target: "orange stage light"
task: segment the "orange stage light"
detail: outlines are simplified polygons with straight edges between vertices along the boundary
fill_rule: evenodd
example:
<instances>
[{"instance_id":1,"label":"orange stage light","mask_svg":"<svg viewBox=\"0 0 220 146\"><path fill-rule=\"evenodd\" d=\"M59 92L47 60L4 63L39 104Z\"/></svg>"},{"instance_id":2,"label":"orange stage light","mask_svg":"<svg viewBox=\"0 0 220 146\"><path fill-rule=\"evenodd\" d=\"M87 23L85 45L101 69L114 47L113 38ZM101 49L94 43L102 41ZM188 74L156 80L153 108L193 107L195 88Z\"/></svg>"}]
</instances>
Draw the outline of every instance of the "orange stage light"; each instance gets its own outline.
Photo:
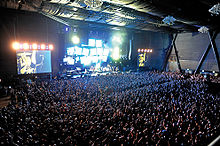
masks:
<instances>
[{"instance_id":1,"label":"orange stage light","mask_svg":"<svg viewBox=\"0 0 220 146\"><path fill-rule=\"evenodd\" d=\"M37 45L35 42L33 45L32 43L32 49L36 50L38 46Z\"/></svg>"},{"instance_id":2,"label":"orange stage light","mask_svg":"<svg viewBox=\"0 0 220 146\"><path fill-rule=\"evenodd\" d=\"M47 49L46 48L45 44L41 44L41 49L43 50Z\"/></svg>"},{"instance_id":3,"label":"orange stage light","mask_svg":"<svg viewBox=\"0 0 220 146\"><path fill-rule=\"evenodd\" d=\"M49 50L53 50L54 48L54 47L51 43L49 46Z\"/></svg>"},{"instance_id":4,"label":"orange stage light","mask_svg":"<svg viewBox=\"0 0 220 146\"><path fill-rule=\"evenodd\" d=\"M28 43L24 43L23 46L24 51L25 50L29 49L29 44Z\"/></svg>"},{"instance_id":5,"label":"orange stage light","mask_svg":"<svg viewBox=\"0 0 220 146\"><path fill-rule=\"evenodd\" d=\"M13 42L12 47L14 50L18 50L20 48L20 44L17 42Z\"/></svg>"}]
</instances>

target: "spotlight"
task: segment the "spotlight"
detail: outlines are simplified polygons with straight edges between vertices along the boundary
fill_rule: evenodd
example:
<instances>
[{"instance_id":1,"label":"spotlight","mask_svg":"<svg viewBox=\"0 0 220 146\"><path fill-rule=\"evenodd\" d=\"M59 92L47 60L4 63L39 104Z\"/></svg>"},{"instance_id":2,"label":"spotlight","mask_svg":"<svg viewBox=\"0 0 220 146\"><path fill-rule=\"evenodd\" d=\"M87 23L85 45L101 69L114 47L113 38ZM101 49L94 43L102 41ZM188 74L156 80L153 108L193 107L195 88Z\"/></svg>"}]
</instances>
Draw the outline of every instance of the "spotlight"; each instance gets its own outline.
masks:
<instances>
[{"instance_id":1,"label":"spotlight","mask_svg":"<svg viewBox=\"0 0 220 146\"><path fill-rule=\"evenodd\" d=\"M29 49L29 44L28 43L24 43L23 46L23 47L25 50Z\"/></svg>"},{"instance_id":2,"label":"spotlight","mask_svg":"<svg viewBox=\"0 0 220 146\"><path fill-rule=\"evenodd\" d=\"M35 43L33 44L32 45L32 49L36 50L37 48L37 44Z\"/></svg>"},{"instance_id":3,"label":"spotlight","mask_svg":"<svg viewBox=\"0 0 220 146\"><path fill-rule=\"evenodd\" d=\"M49 50L53 50L54 47L51 43L49 46Z\"/></svg>"},{"instance_id":4,"label":"spotlight","mask_svg":"<svg viewBox=\"0 0 220 146\"><path fill-rule=\"evenodd\" d=\"M17 42L13 42L12 47L14 50L18 50L20 48L20 44Z\"/></svg>"},{"instance_id":5,"label":"spotlight","mask_svg":"<svg viewBox=\"0 0 220 146\"><path fill-rule=\"evenodd\" d=\"M138 53L139 52L142 50L138 49Z\"/></svg>"},{"instance_id":6,"label":"spotlight","mask_svg":"<svg viewBox=\"0 0 220 146\"><path fill-rule=\"evenodd\" d=\"M152 53L152 49L150 49L151 54Z\"/></svg>"},{"instance_id":7,"label":"spotlight","mask_svg":"<svg viewBox=\"0 0 220 146\"><path fill-rule=\"evenodd\" d=\"M46 49L46 45L45 44L41 44L41 49L44 50Z\"/></svg>"},{"instance_id":8,"label":"spotlight","mask_svg":"<svg viewBox=\"0 0 220 146\"><path fill-rule=\"evenodd\" d=\"M73 35L72 40L74 44L79 44L80 40L78 36L74 36Z\"/></svg>"}]
</instances>

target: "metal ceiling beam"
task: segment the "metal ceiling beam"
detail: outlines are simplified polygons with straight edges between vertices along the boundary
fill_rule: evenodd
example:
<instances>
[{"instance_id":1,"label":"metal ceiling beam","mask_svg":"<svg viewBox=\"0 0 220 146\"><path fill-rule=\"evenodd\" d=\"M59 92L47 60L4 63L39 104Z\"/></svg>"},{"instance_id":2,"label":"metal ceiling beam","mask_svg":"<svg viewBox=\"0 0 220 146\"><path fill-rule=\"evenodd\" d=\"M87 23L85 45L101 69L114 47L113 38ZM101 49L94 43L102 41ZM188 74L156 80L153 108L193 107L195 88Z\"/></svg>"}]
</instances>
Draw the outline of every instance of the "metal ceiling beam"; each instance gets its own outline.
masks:
<instances>
[{"instance_id":1,"label":"metal ceiling beam","mask_svg":"<svg viewBox=\"0 0 220 146\"><path fill-rule=\"evenodd\" d=\"M55 16L51 15L47 13L45 13L41 11L39 11L39 13L49 18L54 20L67 26L70 26L68 22L61 19Z\"/></svg>"}]
</instances>

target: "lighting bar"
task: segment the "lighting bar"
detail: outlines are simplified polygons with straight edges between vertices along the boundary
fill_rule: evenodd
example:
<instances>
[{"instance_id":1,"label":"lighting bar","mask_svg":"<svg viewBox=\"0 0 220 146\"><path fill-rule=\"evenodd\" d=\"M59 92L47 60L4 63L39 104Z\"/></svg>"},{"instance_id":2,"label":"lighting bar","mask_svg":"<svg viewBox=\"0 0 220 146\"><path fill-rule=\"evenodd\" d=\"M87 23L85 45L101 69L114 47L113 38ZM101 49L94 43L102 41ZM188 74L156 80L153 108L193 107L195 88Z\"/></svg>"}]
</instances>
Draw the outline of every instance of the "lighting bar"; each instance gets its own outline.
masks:
<instances>
[{"instance_id":1,"label":"lighting bar","mask_svg":"<svg viewBox=\"0 0 220 146\"><path fill-rule=\"evenodd\" d=\"M17 42L13 42L12 44L12 48L15 50L52 50L54 49L54 45L52 44L46 44L40 43L42 44L32 43L26 43L28 42L23 43Z\"/></svg>"},{"instance_id":2,"label":"lighting bar","mask_svg":"<svg viewBox=\"0 0 220 146\"><path fill-rule=\"evenodd\" d=\"M154 51L151 49L138 49L138 53L152 53Z\"/></svg>"}]
</instances>

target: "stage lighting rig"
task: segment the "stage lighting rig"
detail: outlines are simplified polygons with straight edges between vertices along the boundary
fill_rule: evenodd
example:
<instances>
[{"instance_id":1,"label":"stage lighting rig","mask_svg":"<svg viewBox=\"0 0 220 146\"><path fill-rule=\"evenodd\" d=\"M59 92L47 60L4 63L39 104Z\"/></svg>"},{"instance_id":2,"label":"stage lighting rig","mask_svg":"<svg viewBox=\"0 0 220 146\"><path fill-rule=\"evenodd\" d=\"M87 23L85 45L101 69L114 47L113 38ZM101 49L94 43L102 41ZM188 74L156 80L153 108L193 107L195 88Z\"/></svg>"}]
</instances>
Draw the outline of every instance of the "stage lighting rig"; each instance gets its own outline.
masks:
<instances>
[{"instance_id":1,"label":"stage lighting rig","mask_svg":"<svg viewBox=\"0 0 220 146\"><path fill-rule=\"evenodd\" d=\"M162 21L164 24L169 25L173 25L176 20L173 16L166 16Z\"/></svg>"},{"instance_id":2,"label":"stage lighting rig","mask_svg":"<svg viewBox=\"0 0 220 146\"><path fill-rule=\"evenodd\" d=\"M213 6L213 7L209 9L209 12L213 15L219 15L220 13L220 3L217 4Z\"/></svg>"},{"instance_id":3,"label":"stage lighting rig","mask_svg":"<svg viewBox=\"0 0 220 146\"><path fill-rule=\"evenodd\" d=\"M202 33L208 33L209 29L207 27L203 26L199 28L198 31Z\"/></svg>"}]
</instances>

